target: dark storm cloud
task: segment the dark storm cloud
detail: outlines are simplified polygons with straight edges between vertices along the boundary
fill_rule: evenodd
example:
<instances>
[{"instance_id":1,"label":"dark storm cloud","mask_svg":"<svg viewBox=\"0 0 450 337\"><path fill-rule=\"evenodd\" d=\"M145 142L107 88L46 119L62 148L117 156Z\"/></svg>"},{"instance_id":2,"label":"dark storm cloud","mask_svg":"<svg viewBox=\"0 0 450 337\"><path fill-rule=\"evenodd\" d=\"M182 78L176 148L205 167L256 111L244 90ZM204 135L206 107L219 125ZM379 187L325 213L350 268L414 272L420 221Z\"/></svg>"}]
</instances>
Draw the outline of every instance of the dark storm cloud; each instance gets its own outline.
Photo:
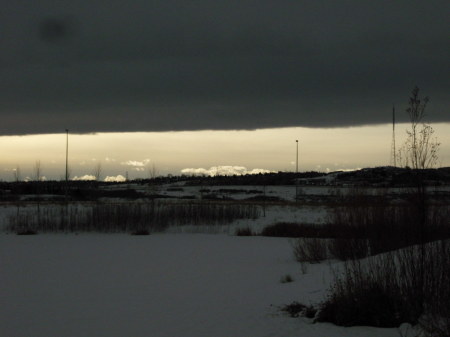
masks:
<instances>
[{"instance_id":1,"label":"dark storm cloud","mask_svg":"<svg viewBox=\"0 0 450 337\"><path fill-rule=\"evenodd\" d=\"M1 117L0 134L53 133L69 128L77 132L186 130L207 129L249 129L269 127L300 126L328 127L369 124L389 122L391 106L394 102L403 110L409 94L416 83L431 100L429 116L432 121L449 121L450 85L449 1L425 1L262 1L187 1L183 0L147 1L42 1L15 1L3 6L0 16L0 111ZM405 113L399 113L399 119L405 119Z\"/></svg>"}]
</instances>

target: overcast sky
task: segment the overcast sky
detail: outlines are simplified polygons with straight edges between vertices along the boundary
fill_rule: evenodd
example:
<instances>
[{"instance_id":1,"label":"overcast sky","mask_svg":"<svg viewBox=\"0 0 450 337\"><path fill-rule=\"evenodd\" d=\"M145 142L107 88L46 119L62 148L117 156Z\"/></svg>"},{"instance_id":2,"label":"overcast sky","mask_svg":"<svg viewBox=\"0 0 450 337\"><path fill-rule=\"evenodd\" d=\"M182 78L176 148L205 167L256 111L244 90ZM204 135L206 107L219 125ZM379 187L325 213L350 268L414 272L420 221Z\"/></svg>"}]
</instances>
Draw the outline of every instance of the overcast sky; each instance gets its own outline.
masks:
<instances>
[{"instance_id":1,"label":"overcast sky","mask_svg":"<svg viewBox=\"0 0 450 337\"><path fill-rule=\"evenodd\" d=\"M450 122L450 19L450 2L446 0L347 1L323 0L300 1L228 0L191 1L181 0L147 1L85 0L33 1L17 0L3 3L0 13L0 135L51 133L59 133L67 128L74 132L199 130L204 129L248 129L296 126L330 127L389 123L392 103L398 106L398 120L406 120L404 111L410 91L417 84L422 93L431 97L428 113L429 120L435 122Z\"/></svg>"}]
</instances>

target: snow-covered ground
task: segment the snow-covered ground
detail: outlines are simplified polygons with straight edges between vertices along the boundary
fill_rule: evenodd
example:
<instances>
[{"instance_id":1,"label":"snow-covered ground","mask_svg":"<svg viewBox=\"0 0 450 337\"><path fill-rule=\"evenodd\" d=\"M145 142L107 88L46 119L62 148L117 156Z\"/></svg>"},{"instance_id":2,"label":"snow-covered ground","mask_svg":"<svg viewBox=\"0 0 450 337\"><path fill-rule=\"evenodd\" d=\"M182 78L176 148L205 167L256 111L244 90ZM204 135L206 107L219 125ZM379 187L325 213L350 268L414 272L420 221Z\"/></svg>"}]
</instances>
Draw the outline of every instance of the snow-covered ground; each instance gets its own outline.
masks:
<instances>
[{"instance_id":1,"label":"snow-covered ground","mask_svg":"<svg viewBox=\"0 0 450 337\"><path fill-rule=\"evenodd\" d=\"M381 329L366 327L345 328L323 323L315 324L305 318L290 318L280 312L280 306L298 301L308 305L320 302L326 295L331 279L329 262L309 266L306 274L302 274L300 265L294 260L289 239L233 236L238 228L250 228L258 234L265 226L281 222L291 222L320 225L326 223L329 210L326 205L316 205L288 202L259 204L261 212L257 219L239 220L225 226L170 226L164 233L147 236L133 236L126 234L40 234L33 236L18 236L4 231L8 216L17 213L16 204L0 205L0 337L132 336L203 337L263 337L319 337L351 336L358 337L400 337L398 329ZM202 187L214 194L231 197L238 200L263 194L255 192L258 188L250 186ZM158 193L176 197L193 195L199 200L201 187L195 186L170 185L161 187ZM289 201L295 199L295 186L267 186L265 193ZM345 193L346 189L332 190L327 187L300 187L300 193L304 195L327 195L331 193ZM19 212L35 212L36 205L23 203ZM281 278L289 274L295 282L281 283ZM40 207L61 207L47 203ZM180 200L171 199L166 202L185 202Z\"/></svg>"},{"instance_id":2,"label":"snow-covered ground","mask_svg":"<svg viewBox=\"0 0 450 337\"><path fill-rule=\"evenodd\" d=\"M1 233L0 238L0 336L17 337L74 337L84 336L107 337L139 336L191 337L252 337L273 336L332 337L336 336L381 337L399 336L397 329L382 329L363 327L345 328L323 323L313 325L309 319L286 317L277 308L296 300L308 304L322 300L330 281L330 273L328 264L310 265L307 275L302 274L298 263L293 260L289 239L196 234L160 234L140 237L123 234L41 234L34 236L18 236ZM281 283L280 278L289 274L295 280L291 283Z\"/></svg>"}]
</instances>

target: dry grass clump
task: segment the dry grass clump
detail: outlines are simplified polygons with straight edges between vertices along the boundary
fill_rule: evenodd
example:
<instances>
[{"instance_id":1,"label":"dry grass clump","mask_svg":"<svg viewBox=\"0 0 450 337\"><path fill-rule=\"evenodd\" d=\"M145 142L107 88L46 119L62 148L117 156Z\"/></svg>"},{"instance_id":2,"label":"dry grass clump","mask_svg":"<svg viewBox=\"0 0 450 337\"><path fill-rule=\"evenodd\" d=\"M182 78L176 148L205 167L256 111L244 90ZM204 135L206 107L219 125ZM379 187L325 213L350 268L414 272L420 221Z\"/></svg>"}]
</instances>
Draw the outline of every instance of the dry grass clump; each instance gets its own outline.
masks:
<instances>
[{"instance_id":1,"label":"dry grass clump","mask_svg":"<svg viewBox=\"0 0 450 337\"><path fill-rule=\"evenodd\" d=\"M126 232L133 233L141 231L162 231L169 226L200 225L225 225L239 219L255 219L259 214L259 209L254 205L245 204L241 205L220 203L173 203L167 202L133 203L128 202L113 204L92 204L81 207L77 205L63 205L59 207L55 205L42 205L35 210L26 209L8 218L7 230L13 232L33 231L38 232Z\"/></svg>"}]
</instances>

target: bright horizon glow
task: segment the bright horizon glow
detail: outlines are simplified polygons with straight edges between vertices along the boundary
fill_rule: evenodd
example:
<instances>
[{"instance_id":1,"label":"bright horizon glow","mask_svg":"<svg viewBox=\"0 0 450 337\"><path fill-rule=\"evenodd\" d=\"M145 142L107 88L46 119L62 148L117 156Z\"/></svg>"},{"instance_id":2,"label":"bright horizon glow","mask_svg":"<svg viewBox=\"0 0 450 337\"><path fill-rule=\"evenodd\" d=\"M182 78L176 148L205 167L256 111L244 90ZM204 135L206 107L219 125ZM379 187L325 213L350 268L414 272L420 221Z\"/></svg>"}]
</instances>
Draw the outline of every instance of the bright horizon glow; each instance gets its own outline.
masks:
<instances>
[{"instance_id":1,"label":"bright horizon glow","mask_svg":"<svg viewBox=\"0 0 450 337\"><path fill-rule=\"evenodd\" d=\"M72 178L92 175L94 168L100 162L102 166L101 181L108 177L125 176L127 172L130 179L147 178L152 167L156 168L158 175L174 174L179 175L186 169L209 171L215 167L227 166L230 171L234 165L237 172L248 172L261 170L278 171L295 171L296 138L299 140L299 171L319 171L323 172L389 165L392 130L392 125L382 125L340 128L282 128L256 130L158 132L79 134L69 134L69 165ZM62 180L65 174L65 133L57 134L0 137L0 179L8 181L13 180L13 169L20 167L22 180L33 175L33 167L36 161L40 160L43 174L47 179ZM435 135L441 144L439 154L439 167L450 166L450 123L438 123L431 125L435 130ZM397 124L396 129L396 139L398 149L404 141L408 124Z\"/></svg>"}]
</instances>

